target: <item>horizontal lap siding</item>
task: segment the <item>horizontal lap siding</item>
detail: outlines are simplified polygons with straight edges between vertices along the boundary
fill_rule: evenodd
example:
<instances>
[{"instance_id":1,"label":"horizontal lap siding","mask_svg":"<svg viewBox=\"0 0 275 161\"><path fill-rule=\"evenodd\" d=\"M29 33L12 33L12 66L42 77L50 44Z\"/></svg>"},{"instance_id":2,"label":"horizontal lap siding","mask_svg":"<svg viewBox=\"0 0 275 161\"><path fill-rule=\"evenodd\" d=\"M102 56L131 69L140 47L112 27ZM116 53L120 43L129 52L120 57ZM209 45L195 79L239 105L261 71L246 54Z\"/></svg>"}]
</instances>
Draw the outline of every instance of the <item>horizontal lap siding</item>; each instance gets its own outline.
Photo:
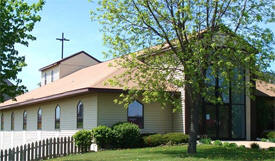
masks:
<instances>
[{"instance_id":1,"label":"horizontal lap siding","mask_svg":"<svg viewBox=\"0 0 275 161\"><path fill-rule=\"evenodd\" d=\"M8 110L0 111L0 115L4 112L4 131L0 131L0 148L16 146L25 143L31 142L45 138L63 136L70 136L80 129L76 129L76 107L79 101L82 101L84 108L84 125L83 123L85 129L91 129L97 126L97 94L88 94L90 95L76 96L71 98L58 100L50 102L29 106ZM61 109L60 130L55 130L55 109L58 104ZM42 130L37 130L37 112L40 107L42 110ZM10 131L10 120L12 111L14 112L15 124L14 131ZM23 113L26 109L27 113L27 130L23 131Z\"/></svg>"},{"instance_id":2,"label":"horizontal lap siding","mask_svg":"<svg viewBox=\"0 0 275 161\"><path fill-rule=\"evenodd\" d=\"M142 132L147 133L162 133L171 132L172 130L172 111L170 108L166 108L162 109L160 105L157 103L153 103L151 104L144 104L144 129L142 129ZM99 94L98 95L98 125L105 125L110 126L118 122L123 121L127 121L127 109L124 108L123 105L119 105L114 103L113 100L119 96L119 94L117 93L101 93Z\"/></svg>"}]
</instances>

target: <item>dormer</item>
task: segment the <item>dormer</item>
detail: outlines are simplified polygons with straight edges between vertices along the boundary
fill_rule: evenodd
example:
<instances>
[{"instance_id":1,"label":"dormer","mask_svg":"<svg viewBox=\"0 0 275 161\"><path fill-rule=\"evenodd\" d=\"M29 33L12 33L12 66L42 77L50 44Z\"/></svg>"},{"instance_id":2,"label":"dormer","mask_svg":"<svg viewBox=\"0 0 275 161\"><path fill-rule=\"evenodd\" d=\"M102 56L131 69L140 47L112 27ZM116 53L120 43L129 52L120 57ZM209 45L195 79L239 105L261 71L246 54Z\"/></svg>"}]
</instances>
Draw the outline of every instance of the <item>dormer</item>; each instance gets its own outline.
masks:
<instances>
[{"instance_id":1,"label":"dormer","mask_svg":"<svg viewBox=\"0 0 275 161\"><path fill-rule=\"evenodd\" d=\"M79 52L74 54L70 56L58 61L39 69L40 72L41 70L41 86L48 84L54 81L64 77L70 74L79 70L102 62L93 57L87 53L83 51L81 51Z\"/></svg>"}]
</instances>

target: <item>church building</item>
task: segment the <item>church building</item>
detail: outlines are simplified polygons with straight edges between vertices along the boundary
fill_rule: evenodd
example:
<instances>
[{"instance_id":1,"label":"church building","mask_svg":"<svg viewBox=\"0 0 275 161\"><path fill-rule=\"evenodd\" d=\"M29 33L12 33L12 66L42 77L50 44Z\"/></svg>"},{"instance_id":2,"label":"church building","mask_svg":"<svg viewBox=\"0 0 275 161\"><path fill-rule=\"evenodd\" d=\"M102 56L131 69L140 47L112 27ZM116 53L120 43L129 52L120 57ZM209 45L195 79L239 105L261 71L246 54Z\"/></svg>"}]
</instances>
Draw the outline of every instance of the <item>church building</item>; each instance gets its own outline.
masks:
<instances>
[{"instance_id":1,"label":"church building","mask_svg":"<svg viewBox=\"0 0 275 161\"><path fill-rule=\"evenodd\" d=\"M4 149L24 144L51 137L70 136L80 129L91 129L101 125L111 126L118 122L129 121L137 124L140 128L142 133L158 133L179 132L188 133L189 114L188 106L184 91L182 91L182 111L173 112L171 107L161 108L160 104L156 102L149 104L144 103L139 100L132 102L127 109L120 105L114 103L113 100L119 96L123 91L122 87L107 86L104 82L113 77L113 76L124 73L123 69L109 66L115 59L104 62L98 60L84 51L79 52L61 60L39 69L41 72L41 87L16 97L16 100L8 100L0 104L0 149ZM248 140L255 139L254 132L253 118L255 113L255 109L252 101L243 91L242 95L235 96L237 102L229 102L219 111L215 111L216 108L209 105L202 114L203 118L200 125L204 127L204 132L213 138L236 139L244 139ZM265 86L259 86L259 90L274 100L275 92L266 92ZM221 118L216 118L218 112ZM216 125L214 122L220 122Z\"/></svg>"}]
</instances>

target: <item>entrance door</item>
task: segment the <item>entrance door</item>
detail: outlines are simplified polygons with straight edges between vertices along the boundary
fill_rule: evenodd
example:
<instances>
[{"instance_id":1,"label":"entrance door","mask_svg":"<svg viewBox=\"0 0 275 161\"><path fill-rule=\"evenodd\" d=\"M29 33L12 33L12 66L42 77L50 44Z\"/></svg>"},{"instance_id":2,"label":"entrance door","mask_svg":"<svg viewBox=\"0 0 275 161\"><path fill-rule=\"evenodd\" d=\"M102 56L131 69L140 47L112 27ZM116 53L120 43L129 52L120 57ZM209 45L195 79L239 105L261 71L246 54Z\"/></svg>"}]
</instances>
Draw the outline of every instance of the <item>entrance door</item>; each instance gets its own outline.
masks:
<instances>
[{"instance_id":1,"label":"entrance door","mask_svg":"<svg viewBox=\"0 0 275 161\"><path fill-rule=\"evenodd\" d=\"M222 105L218 106L209 104L205 106L205 132L208 137L215 138L220 138L229 139L230 137L230 132L229 117L229 106L227 105Z\"/></svg>"}]
</instances>

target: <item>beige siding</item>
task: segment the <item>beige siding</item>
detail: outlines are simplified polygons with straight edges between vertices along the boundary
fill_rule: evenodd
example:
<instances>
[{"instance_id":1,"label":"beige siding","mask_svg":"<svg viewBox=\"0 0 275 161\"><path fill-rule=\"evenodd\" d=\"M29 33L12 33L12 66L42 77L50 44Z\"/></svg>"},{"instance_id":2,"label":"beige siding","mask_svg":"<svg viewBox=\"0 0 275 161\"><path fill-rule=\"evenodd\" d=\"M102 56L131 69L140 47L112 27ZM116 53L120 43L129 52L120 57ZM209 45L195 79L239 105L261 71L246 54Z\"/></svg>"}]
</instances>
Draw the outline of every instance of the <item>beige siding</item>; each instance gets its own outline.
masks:
<instances>
[{"instance_id":1,"label":"beige siding","mask_svg":"<svg viewBox=\"0 0 275 161\"><path fill-rule=\"evenodd\" d=\"M45 85L45 76L44 76L46 72L47 78L46 76L47 82L47 84L51 83L52 77L51 79L52 75L52 74L51 74L53 70L53 80L53 81L58 80L60 77L59 78L60 74L59 76L60 66L58 65L56 66L55 66L41 72L41 86Z\"/></svg>"},{"instance_id":2,"label":"beige siding","mask_svg":"<svg viewBox=\"0 0 275 161\"><path fill-rule=\"evenodd\" d=\"M83 102L84 108L84 125L83 123L85 129L91 129L97 126L97 94L87 94L89 95L77 96L70 98L62 99L50 102L29 106L12 109L8 110L0 111L0 114L4 113L4 130L0 132L0 149L8 148L24 144L51 137L66 136L70 136L74 134L78 130L80 130L76 128L76 107L79 101ZM57 105L60 105L61 110L61 114L60 123L61 123L60 130L55 130L55 109ZM42 110L42 130L37 130L37 112L40 107ZM23 132L23 113L25 109L27 112L27 130ZM14 131L10 131L11 113L14 112L15 123L15 127Z\"/></svg>"},{"instance_id":3,"label":"beige siding","mask_svg":"<svg viewBox=\"0 0 275 161\"><path fill-rule=\"evenodd\" d=\"M76 71L87 67L90 66L97 64L98 62L93 59L85 54L81 53L83 54L80 54L64 61L60 63L60 78L62 78Z\"/></svg>"},{"instance_id":4,"label":"beige siding","mask_svg":"<svg viewBox=\"0 0 275 161\"><path fill-rule=\"evenodd\" d=\"M166 108L162 109L160 105L157 103L153 103L151 104L144 104L144 129L142 129L142 132L147 133L162 133L171 132L172 130L172 111L170 108ZM118 105L114 103L113 104L113 99L117 98L119 94L115 93L102 93L98 94L98 125L105 125L110 126L120 121L127 121L127 111L122 105Z\"/></svg>"},{"instance_id":5,"label":"beige siding","mask_svg":"<svg viewBox=\"0 0 275 161\"><path fill-rule=\"evenodd\" d=\"M90 129L97 126L97 96L94 94L88 94L90 95L78 96L71 98L54 101L41 104L28 106L10 110L0 111L0 115L3 111L4 115L4 131L10 131L11 125L11 113L14 112L15 123L15 127L14 131L22 131L23 127L23 115L24 109L27 113L27 131L37 130L37 112L40 107L42 110L42 130L51 131L55 131L55 109L57 105L60 105L61 110L61 114L60 123L61 123L60 130L76 130L76 106L80 100L84 105L84 129Z\"/></svg>"},{"instance_id":6,"label":"beige siding","mask_svg":"<svg viewBox=\"0 0 275 161\"><path fill-rule=\"evenodd\" d=\"M179 110L173 113L173 131L176 132L184 132L183 129L184 131L183 125L184 127L183 122L183 117L182 110Z\"/></svg>"},{"instance_id":7,"label":"beige siding","mask_svg":"<svg viewBox=\"0 0 275 161\"><path fill-rule=\"evenodd\" d=\"M181 90L180 88L181 94L181 102L182 100L181 106L182 104L181 109L179 109L175 112L173 114L173 131L176 132L181 132L186 133L185 116L185 110L186 106L185 101L185 90L183 87Z\"/></svg>"}]
</instances>

